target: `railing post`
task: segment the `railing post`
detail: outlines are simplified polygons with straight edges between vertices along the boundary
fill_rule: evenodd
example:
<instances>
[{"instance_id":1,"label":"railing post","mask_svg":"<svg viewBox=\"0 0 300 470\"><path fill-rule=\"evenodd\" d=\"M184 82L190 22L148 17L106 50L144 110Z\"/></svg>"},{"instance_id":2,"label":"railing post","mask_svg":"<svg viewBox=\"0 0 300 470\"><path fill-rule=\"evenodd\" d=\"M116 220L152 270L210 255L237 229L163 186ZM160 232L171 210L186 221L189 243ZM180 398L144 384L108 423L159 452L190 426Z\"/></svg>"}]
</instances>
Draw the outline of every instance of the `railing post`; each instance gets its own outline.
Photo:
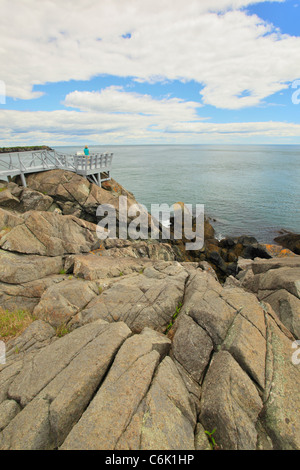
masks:
<instances>
[{"instance_id":1,"label":"railing post","mask_svg":"<svg viewBox=\"0 0 300 470\"><path fill-rule=\"evenodd\" d=\"M26 171L26 168L24 164L22 163L19 152L18 153L18 158L20 166L20 170L23 171L21 170L25 171L24 170Z\"/></svg>"},{"instance_id":2,"label":"railing post","mask_svg":"<svg viewBox=\"0 0 300 470\"><path fill-rule=\"evenodd\" d=\"M25 187L27 187L26 180L24 173L21 172L20 177L21 177L22 185Z\"/></svg>"}]
</instances>

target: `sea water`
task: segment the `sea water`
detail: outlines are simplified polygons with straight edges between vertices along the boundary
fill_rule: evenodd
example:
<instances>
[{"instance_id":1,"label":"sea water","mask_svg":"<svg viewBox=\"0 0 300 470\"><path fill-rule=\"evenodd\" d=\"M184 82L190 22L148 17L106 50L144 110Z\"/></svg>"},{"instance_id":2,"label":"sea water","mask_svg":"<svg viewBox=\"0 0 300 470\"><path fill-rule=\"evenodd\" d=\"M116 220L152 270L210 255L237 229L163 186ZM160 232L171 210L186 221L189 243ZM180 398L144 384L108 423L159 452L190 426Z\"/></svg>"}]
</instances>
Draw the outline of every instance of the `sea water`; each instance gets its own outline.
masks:
<instances>
[{"instance_id":1,"label":"sea water","mask_svg":"<svg viewBox=\"0 0 300 470\"><path fill-rule=\"evenodd\" d=\"M136 199L150 210L152 204L172 204L179 201L195 205L204 203L206 215L214 219L213 223L218 238L245 234L254 236L261 242L271 242L281 229L300 233L300 146L292 145L145 145L126 146L90 146L90 152L112 152L114 155L111 176L135 195ZM84 145L71 147L54 147L58 151L73 153L83 150Z\"/></svg>"}]
</instances>

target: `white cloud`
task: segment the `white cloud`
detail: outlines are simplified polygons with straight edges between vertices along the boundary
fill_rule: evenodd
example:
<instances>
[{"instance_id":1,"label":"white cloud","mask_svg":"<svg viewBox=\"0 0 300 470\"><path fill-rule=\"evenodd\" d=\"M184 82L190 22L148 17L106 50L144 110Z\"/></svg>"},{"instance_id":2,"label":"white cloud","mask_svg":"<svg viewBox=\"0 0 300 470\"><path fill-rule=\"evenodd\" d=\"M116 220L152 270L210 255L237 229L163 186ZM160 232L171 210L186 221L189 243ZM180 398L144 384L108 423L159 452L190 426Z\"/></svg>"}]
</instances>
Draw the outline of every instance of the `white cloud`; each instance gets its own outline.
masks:
<instances>
[{"instance_id":1,"label":"white cloud","mask_svg":"<svg viewBox=\"0 0 300 470\"><path fill-rule=\"evenodd\" d=\"M283 35L254 15L250 16L238 9L260 0L112 0L108 1L90 0L41 1L37 0L0 0L0 61L5 65L0 72L0 79L5 83L7 95L23 99L37 98L42 94L32 89L35 84L73 80L87 80L100 74L131 77L132 81L147 82L165 81L177 79L184 81L195 80L199 85L199 101L187 101L169 96L158 98L136 93L128 88L113 86L97 91L74 91L66 96L63 103L67 109L53 111L23 112L4 109L0 110L0 146L42 142L51 145L67 145L85 142L102 144L151 143L196 143L214 141L234 142L257 137L261 139L299 139L300 124L277 122L213 123L207 118L199 117L198 109L206 103L221 108L237 109L260 104L267 97L286 88L288 83L300 77L300 65L299 60L300 38Z\"/></svg>"},{"instance_id":2,"label":"white cloud","mask_svg":"<svg viewBox=\"0 0 300 470\"><path fill-rule=\"evenodd\" d=\"M197 102L189 102L176 98L169 98L155 99L148 95L143 95L132 92L125 92L123 87L114 86L110 86L98 92L83 92L75 91L68 94L65 99L64 103L67 107L78 108L84 111L106 112L113 113L140 114L148 116L156 116L161 120L165 118L170 119L176 119L176 116L180 116L180 120L192 120L199 119L196 113L196 109L202 106Z\"/></svg>"},{"instance_id":3,"label":"white cloud","mask_svg":"<svg viewBox=\"0 0 300 470\"><path fill-rule=\"evenodd\" d=\"M71 80L87 80L100 74L110 74L118 76L129 76L139 81L172 80L194 80L199 83L203 102L221 108L237 109L242 107L257 105L266 97L285 88L286 83L300 77L300 64L298 60L300 48L300 38L283 35L254 15L250 16L238 9L260 0L112 0L108 1L90 0L46 0L0 0L0 62L6 65L0 71L0 79L6 82L7 95L17 98L28 99L40 97L40 93L32 90L32 85ZM132 37L124 38L127 33ZM243 96L246 89L248 96Z\"/></svg>"},{"instance_id":4,"label":"white cloud","mask_svg":"<svg viewBox=\"0 0 300 470\"><path fill-rule=\"evenodd\" d=\"M194 112L190 103L180 102L171 105L167 100L157 103L149 103L154 113L150 114L141 114L141 110L145 108L145 102L148 98L138 94L134 99L132 104L127 104L132 112L108 112L104 109L95 111L83 111L67 110L31 112L4 110L0 113L0 125L1 131L0 146L10 146L12 141L16 145L21 144L25 145L38 142L50 145L81 145L86 142L98 144L168 143L200 143L212 141L233 142L243 142L252 137L256 136L266 141L270 140L295 138L299 140L300 130L300 124L280 122L251 122L215 123L201 120L195 115L190 119ZM123 98L130 103L131 94ZM158 120L156 112L161 112ZM117 93L126 93L117 90ZM176 107L176 115L173 114Z\"/></svg>"}]
</instances>

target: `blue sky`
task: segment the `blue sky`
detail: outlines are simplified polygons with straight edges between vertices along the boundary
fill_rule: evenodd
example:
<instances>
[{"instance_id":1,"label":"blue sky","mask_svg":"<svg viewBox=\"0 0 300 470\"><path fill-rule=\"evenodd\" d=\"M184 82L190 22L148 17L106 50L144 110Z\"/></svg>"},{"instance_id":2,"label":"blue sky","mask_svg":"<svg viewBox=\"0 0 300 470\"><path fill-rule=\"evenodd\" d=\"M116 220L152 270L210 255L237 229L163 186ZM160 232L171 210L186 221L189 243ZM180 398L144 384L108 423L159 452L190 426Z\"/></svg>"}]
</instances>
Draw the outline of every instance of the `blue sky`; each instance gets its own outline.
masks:
<instances>
[{"instance_id":1,"label":"blue sky","mask_svg":"<svg viewBox=\"0 0 300 470\"><path fill-rule=\"evenodd\" d=\"M41 2L37 0L2 0L0 7L0 62L7 65L0 71L0 146L42 144L52 145L165 144L237 143L300 144L300 106L295 99L300 79L300 0L254 1L242 0L189 0L188 6L184 0L112 0L108 2L73 0Z\"/></svg>"}]
</instances>

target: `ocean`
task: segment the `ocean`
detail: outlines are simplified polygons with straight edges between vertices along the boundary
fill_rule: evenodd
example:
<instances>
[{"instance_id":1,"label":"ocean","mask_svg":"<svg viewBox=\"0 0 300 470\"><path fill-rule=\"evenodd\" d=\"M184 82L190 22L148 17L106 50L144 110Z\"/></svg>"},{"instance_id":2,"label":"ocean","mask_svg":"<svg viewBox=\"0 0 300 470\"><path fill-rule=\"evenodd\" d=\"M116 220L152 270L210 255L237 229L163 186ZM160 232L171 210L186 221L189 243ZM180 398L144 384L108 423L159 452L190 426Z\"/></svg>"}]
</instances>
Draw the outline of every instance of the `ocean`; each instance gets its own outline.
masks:
<instances>
[{"instance_id":1,"label":"ocean","mask_svg":"<svg viewBox=\"0 0 300 470\"><path fill-rule=\"evenodd\" d=\"M179 201L195 205L205 204L205 214L213 219L213 224L218 238L247 234L255 237L261 242L270 243L281 229L300 233L300 146L291 145L157 145L109 146L90 146L90 152L112 152L114 155L111 176L135 195L136 199L150 210L152 204L172 204ZM54 147L57 151L70 153L82 151L84 147Z\"/></svg>"}]
</instances>

